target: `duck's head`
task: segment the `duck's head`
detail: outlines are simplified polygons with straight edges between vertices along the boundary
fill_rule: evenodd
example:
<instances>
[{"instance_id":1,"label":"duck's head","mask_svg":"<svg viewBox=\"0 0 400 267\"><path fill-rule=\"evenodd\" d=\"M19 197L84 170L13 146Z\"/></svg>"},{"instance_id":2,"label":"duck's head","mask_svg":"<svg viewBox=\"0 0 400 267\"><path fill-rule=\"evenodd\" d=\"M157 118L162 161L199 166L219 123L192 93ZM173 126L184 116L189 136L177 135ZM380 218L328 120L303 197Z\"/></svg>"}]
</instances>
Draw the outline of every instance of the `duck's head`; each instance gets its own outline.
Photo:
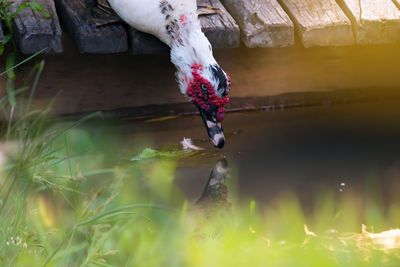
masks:
<instances>
[{"instance_id":1,"label":"duck's head","mask_svg":"<svg viewBox=\"0 0 400 267\"><path fill-rule=\"evenodd\" d=\"M177 68L176 76L182 93L187 96L200 112L202 118L210 138L215 147L222 148L225 144L225 137L223 132L222 123L224 118L225 106L229 101L228 94L230 91L230 78L220 67L213 56L211 46L208 40L201 31L200 27L192 27L192 30L188 32L185 36L180 35L179 40L175 42L171 49L171 59Z\"/></svg>"},{"instance_id":2,"label":"duck's head","mask_svg":"<svg viewBox=\"0 0 400 267\"><path fill-rule=\"evenodd\" d=\"M206 66L194 64L192 67L192 79L188 82L186 93L192 102L198 108L208 133L215 147L222 148L225 144L225 137L223 132L222 123L224 116L225 109L224 107L229 101L228 94L230 90L230 80L228 75L224 73L218 65L212 65Z\"/></svg>"}]
</instances>

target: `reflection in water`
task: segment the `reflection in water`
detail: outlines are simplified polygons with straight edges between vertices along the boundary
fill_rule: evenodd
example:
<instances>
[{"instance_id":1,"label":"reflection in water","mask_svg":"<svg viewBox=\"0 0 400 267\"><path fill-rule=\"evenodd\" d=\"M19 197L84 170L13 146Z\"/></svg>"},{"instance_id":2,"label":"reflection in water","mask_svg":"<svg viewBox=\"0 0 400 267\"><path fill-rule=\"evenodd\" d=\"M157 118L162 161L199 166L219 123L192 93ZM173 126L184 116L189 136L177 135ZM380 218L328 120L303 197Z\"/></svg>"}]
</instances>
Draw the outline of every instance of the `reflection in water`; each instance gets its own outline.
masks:
<instances>
[{"instance_id":1,"label":"reflection in water","mask_svg":"<svg viewBox=\"0 0 400 267\"><path fill-rule=\"evenodd\" d=\"M202 127L194 117L186 116L171 120L152 123L125 121L110 125L110 134L114 140L123 140L124 152L137 151L153 145L160 149L175 147L182 137L192 136L197 146L205 147L205 151L178 160L174 180L186 198L191 202L196 202L202 194L211 169L216 163L222 152L229 162L229 168L235 170L232 174L235 185L235 199L240 203L252 199L260 206L266 206L276 201L289 192L297 195L302 208L307 212L311 212L316 204L316 197L321 194L321 190L331 190L343 197L350 195L358 197L364 201L371 200L371 196L376 196L365 189L381 194L385 203L400 201L399 193L400 187L400 124L397 120L400 116L400 100L394 99L375 103L361 103L278 110L267 112L232 113L226 118L224 129L228 132L236 132L231 136L227 136L229 143L222 151L215 151L207 140L198 139ZM376 179L379 186L367 186L367 180ZM98 131L97 124L92 137L107 130Z\"/></svg>"},{"instance_id":2,"label":"reflection in water","mask_svg":"<svg viewBox=\"0 0 400 267\"><path fill-rule=\"evenodd\" d=\"M228 193L228 189L225 183L225 178L227 174L228 170L228 162L225 157L218 160L215 166L212 170L209 179L203 192L200 198L197 203L197 205L204 206L215 204L227 206L231 205L227 199Z\"/></svg>"}]
</instances>

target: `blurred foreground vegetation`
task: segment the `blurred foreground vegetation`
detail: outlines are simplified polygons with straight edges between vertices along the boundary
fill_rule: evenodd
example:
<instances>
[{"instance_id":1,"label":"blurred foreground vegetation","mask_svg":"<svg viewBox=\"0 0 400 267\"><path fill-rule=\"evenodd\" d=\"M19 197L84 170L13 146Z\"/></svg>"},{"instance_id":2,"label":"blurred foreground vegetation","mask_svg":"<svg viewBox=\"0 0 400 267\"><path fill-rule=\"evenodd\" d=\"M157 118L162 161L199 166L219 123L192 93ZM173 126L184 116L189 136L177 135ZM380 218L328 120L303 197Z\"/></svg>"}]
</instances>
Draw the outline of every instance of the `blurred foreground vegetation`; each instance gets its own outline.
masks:
<instances>
[{"instance_id":1,"label":"blurred foreground vegetation","mask_svg":"<svg viewBox=\"0 0 400 267\"><path fill-rule=\"evenodd\" d=\"M395 192L385 202L379 190L379 178L370 182L366 200L357 195L339 194L333 190L322 189L315 193L313 207L305 213L295 194L289 192L270 203L256 203L252 201L239 201L235 194L230 194L228 200L233 205L223 205L217 201L214 205L200 206L186 199L178 186L174 182L176 169L181 159L193 155L178 150L158 151L149 148L141 152L127 150L123 140L116 140L107 135L98 124L87 125L88 121L100 118L99 112L73 122L60 120L51 116L50 108L37 110L31 108L32 98L44 66L44 62L38 62L20 88L15 87L16 77L9 77L0 88L7 91L0 100L1 117L0 134L0 266L400 266L400 230L395 230L400 224L400 196ZM230 186L234 186L234 179L229 179Z\"/></svg>"}]
</instances>

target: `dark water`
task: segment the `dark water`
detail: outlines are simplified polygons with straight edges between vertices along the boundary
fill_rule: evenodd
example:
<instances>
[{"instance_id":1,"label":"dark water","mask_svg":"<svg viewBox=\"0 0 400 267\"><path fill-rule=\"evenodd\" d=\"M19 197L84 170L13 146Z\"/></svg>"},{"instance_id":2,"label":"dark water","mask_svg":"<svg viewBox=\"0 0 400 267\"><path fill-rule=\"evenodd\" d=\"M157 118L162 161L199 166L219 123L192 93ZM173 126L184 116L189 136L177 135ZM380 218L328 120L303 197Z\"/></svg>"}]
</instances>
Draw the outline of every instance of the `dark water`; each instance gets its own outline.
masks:
<instances>
[{"instance_id":1,"label":"dark water","mask_svg":"<svg viewBox=\"0 0 400 267\"><path fill-rule=\"evenodd\" d=\"M200 197L209 177L210 171L221 157L225 157L229 163L229 173L227 179L235 185L228 189L240 199L254 199L261 203L267 203L287 191L293 191L297 193L301 201L306 204L312 202L316 191L321 188L330 189L338 193L348 193L361 194L372 185L372 189L381 191L386 196L396 195L400 188L400 103L395 101L353 104L287 109L283 110L236 113L228 114L224 122L224 129L227 136L227 144L223 150L215 150L208 139L200 117L184 117L163 121L149 122L125 121L114 128L115 133L130 136L126 148L138 151L150 145L154 148L179 147L183 137L195 139L197 145L204 147L208 153L187 159L180 160L176 175L176 181L184 193L190 200L195 201Z\"/></svg>"}]
</instances>

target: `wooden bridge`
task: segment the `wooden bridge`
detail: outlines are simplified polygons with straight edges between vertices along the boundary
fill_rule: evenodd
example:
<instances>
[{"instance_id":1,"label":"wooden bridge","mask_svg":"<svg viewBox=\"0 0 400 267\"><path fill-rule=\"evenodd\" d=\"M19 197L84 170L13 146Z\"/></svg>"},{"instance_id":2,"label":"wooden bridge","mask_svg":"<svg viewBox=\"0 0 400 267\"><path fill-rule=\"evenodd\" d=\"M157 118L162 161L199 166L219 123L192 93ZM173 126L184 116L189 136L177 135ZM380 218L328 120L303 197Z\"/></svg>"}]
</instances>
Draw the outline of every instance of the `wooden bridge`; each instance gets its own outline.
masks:
<instances>
[{"instance_id":1,"label":"wooden bridge","mask_svg":"<svg viewBox=\"0 0 400 267\"><path fill-rule=\"evenodd\" d=\"M396 43L400 42L400 0L220 0L198 0L199 5L213 6L222 9L223 14L201 16L201 24L205 33L215 48L232 48L239 47L241 38L244 45L251 48L260 47L266 47L270 48L292 46L298 41L306 48L317 46L321 47L330 46L340 46ZM73 38L81 53L117 53L130 51L134 54L144 54L164 52L169 49L157 39L147 34L140 32L121 23L117 23L95 29L88 26L84 18L84 0L35 0L42 4L47 12L51 13L51 18L47 19L37 12L27 9L17 15L14 20L19 49L24 53L31 54L47 47L47 52L63 53L62 40L62 29L68 31ZM4 37L0 28L0 40ZM16 0L15 5L25 0Z\"/></svg>"}]
</instances>

